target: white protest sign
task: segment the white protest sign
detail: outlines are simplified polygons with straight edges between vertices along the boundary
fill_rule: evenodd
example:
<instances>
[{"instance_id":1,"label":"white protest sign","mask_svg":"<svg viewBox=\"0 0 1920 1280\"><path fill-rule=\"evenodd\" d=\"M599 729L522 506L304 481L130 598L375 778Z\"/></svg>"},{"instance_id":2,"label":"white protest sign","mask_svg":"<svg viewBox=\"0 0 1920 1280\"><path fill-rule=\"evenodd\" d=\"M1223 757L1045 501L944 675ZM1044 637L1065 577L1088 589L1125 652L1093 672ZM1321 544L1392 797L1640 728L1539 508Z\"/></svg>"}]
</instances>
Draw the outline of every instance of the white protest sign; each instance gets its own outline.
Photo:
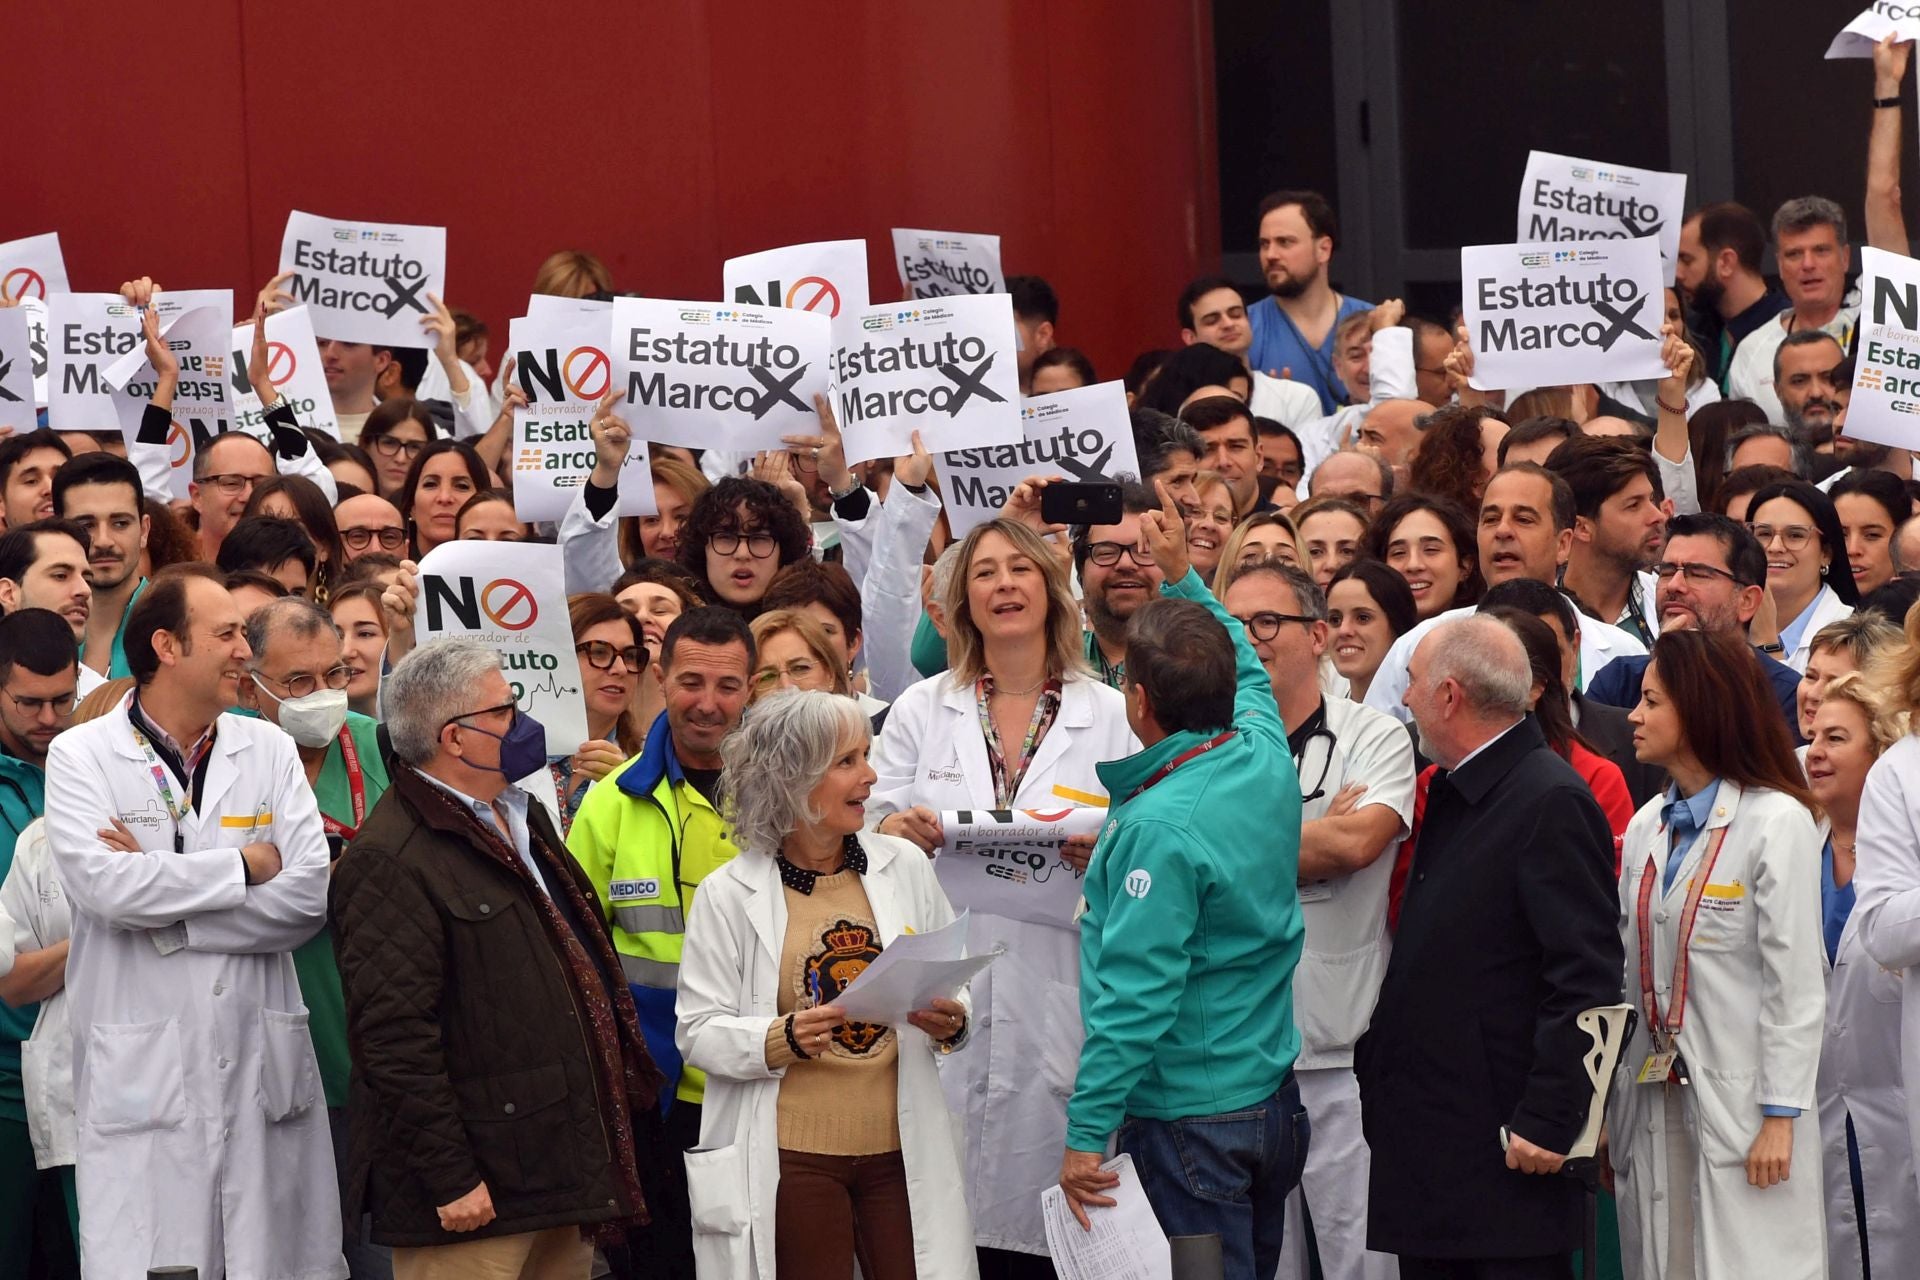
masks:
<instances>
[{"instance_id":1,"label":"white protest sign","mask_svg":"<svg viewBox=\"0 0 1920 1280\"><path fill-rule=\"evenodd\" d=\"M1600 239L1658 238L1661 256L1669 277L1677 257L1680 228L1685 219L1686 175L1614 165L1534 150L1529 155L1519 199L1517 240L1529 243Z\"/></svg>"},{"instance_id":2,"label":"white protest sign","mask_svg":"<svg viewBox=\"0 0 1920 1280\"><path fill-rule=\"evenodd\" d=\"M812 311L834 318L844 310L857 310L869 305L866 241L854 239L789 246L729 259L724 263L722 296L741 304L776 306Z\"/></svg>"},{"instance_id":3,"label":"white protest sign","mask_svg":"<svg viewBox=\"0 0 1920 1280\"><path fill-rule=\"evenodd\" d=\"M48 309L46 301L36 298L26 298L19 301L18 308L25 316L28 328L28 347L31 357L31 369L34 403L39 408L46 408L48 401Z\"/></svg>"},{"instance_id":4,"label":"white protest sign","mask_svg":"<svg viewBox=\"0 0 1920 1280\"><path fill-rule=\"evenodd\" d=\"M891 233L902 284L913 299L961 295L1004 293L1006 288L1001 263L999 236L894 228Z\"/></svg>"},{"instance_id":5,"label":"white protest sign","mask_svg":"<svg viewBox=\"0 0 1920 1280\"><path fill-rule=\"evenodd\" d=\"M446 232L444 227L341 221L295 211L289 214L278 271L296 273L286 288L295 300L312 307L312 326L319 336L341 341L426 348L431 344L420 323L430 312L428 293L445 299Z\"/></svg>"},{"instance_id":6,"label":"white protest sign","mask_svg":"<svg viewBox=\"0 0 1920 1280\"><path fill-rule=\"evenodd\" d=\"M54 429L66 431L101 431L117 429L120 421L113 390L101 376L116 359L143 346L140 317L134 307L117 294L54 293L47 301L49 423Z\"/></svg>"},{"instance_id":7,"label":"white protest sign","mask_svg":"<svg viewBox=\"0 0 1920 1280\"><path fill-rule=\"evenodd\" d=\"M420 560L415 625L420 642L446 635L468 635L500 653L505 674L521 711L537 719L545 728L548 755L571 755L589 737L564 581L563 551L558 545L455 540L437 546ZM464 708L449 707L445 713L454 715Z\"/></svg>"},{"instance_id":8,"label":"white protest sign","mask_svg":"<svg viewBox=\"0 0 1920 1280\"><path fill-rule=\"evenodd\" d=\"M229 378L233 307L232 290L186 290L155 293L152 304L159 314L162 335L180 367L171 413L197 443L235 426ZM117 419L129 444L135 443L146 407L157 387L157 375L146 359L144 342L124 353L102 372L102 381L113 387ZM160 438L136 442L159 445Z\"/></svg>"},{"instance_id":9,"label":"white protest sign","mask_svg":"<svg viewBox=\"0 0 1920 1280\"><path fill-rule=\"evenodd\" d=\"M588 313L608 313L612 305L611 301L550 295L531 294L525 318L540 320L553 316L561 316Z\"/></svg>"},{"instance_id":10,"label":"white protest sign","mask_svg":"<svg viewBox=\"0 0 1920 1280\"><path fill-rule=\"evenodd\" d=\"M1859 285L1861 302L1854 381L1843 434L1848 437L1908 449L1920 448L1920 260L1868 247L1862 247Z\"/></svg>"},{"instance_id":11,"label":"white protest sign","mask_svg":"<svg viewBox=\"0 0 1920 1280\"><path fill-rule=\"evenodd\" d=\"M18 432L32 431L37 424L33 377L29 313L21 307L0 307L0 428Z\"/></svg>"},{"instance_id":12,"label":"white protest sign","mask_svg":"<svg viewBox=\"0 0 1920 1280\"><path fill-rule=\"evenodd\" d=\"M983 297L936 299L929 303L882 304L842 315L834 324L833 378L837 413L848 463L910 454L912 433L917 428L930 452L1020 443L1024 438L1020 416L1016 334L1010 297L1001 294Z\"/></svg>"},{"instance_id":13,"label":"white protest sign","mask_svg":"<svg viewBox=\"0 0 1920 1280\"><path fill-rule=\"evenodd\" d=\"M340 430L308 310L303 304L267 316L268 375L281 399L291 408L301 426L317 428L339 440ZM257 433L266 431L264 410L248 376L253 340L253 323L249 321L231 329L231 384L235 392L234 419L236 427Z\"/></svg>"},{"instance_id":14,"label":"white protest sign","mask_svg":"<svg viewBox=\"0 0 1920 1280\"><path fill-rule=\"evenodd\" d=\"M1123 382L1107 382L1024 399L1021 410L1024 437L1021 443L942 452L939 461L952 537L963 537L970 529L995 517L1015 486L1032 474L1054 474L1075 482L1116 480L1122 474L1138 479L1139 468Z\"/></svg>"},{"instance_id":15,"label":"white protest sign","mask_svg":"<svg viewBox=\"0 0 1920 1280\"><path fill-rule=\"evenodd\" d=\"M945 840L934 861L936 875L956 911L970 910L1072 929L1085 878L1062 858L1061 851L1068 836L1097 835L1108 814L1106 809L1087 807L1045 811L947 811L940 816Z\"/></svg>"},{"instance_id":16,"label":"white protest sign","mask_svg":"<svg viewBox=\"0 0 1920 1280\"><path fill-rule=\"evenodd\" d=\"M516 514L525 521L559 521L596 462L589 424L600 400L612 385L610 303L589 311L549 312L544 318L515 318L510 323L509 338L515 378L527 396L529 406L515 411L511 467ZM635 434L620 476L617 514L652 515L656 510L647 443Z\"/></svg>"},{"instance_id":17,"label":"white protest sign","mask_svg":"<svg viewBox=\"0 0 1920 1280\"><path fill-rule=\"evenodd\" d=\"M1888 34L1894 34L1902 42L1920 39L1920 0L1875 0L1837 34L1825 54L1826 59L1857 58L1871 58L1876 44Z\"/></svg>"},{"instance_id":18,"label":"white protest sign","mask_svg":"<svg viewBox=\"0 0 1920 1280\"><path fill-rule=\"evenodd\" d=\"M759 307L621 297L613 302L613 385L624 390L624 413L637 438L662 443L741 453L780 448L783 434L817 434L820 426L812 398L828 391L828 364L832 341L831 323L824 314L778 307Z\"/></svg>"},{"instance_id":19,"label":"white protest sign","mask_svg":"<svg viewBox=\"0 0 1920 1280\"><path fill-rule=\"evenodd\" d=\"M1649 237L1622 241L1572 241L1463 247L1462 251L1463 315L1476 361L1472 386L1485 390L1656 379L1667 375L1660 354L1665 290L1657 240Z\"/></svg>"},{"instance_id":20,"label":"white protest sign","mask_svg":"<svg viewBox=\"0 0 1920 1280\"><path fill-rule=\"evenodd\" d=\"M0 301L11 302L30 298L45 301L51 294L68 292L70 288L57 233L52 232L0 244Z\"/></svg>"}]
</instances>

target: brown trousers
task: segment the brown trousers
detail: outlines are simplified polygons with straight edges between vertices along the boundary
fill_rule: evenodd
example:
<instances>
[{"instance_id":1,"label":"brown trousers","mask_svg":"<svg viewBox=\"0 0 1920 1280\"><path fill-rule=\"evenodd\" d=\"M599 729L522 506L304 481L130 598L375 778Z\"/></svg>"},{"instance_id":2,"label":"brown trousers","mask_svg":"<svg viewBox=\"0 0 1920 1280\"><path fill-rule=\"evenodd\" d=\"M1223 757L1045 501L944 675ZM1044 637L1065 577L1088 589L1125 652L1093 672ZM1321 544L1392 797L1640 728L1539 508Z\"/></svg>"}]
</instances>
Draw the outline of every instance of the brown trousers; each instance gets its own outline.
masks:
<instances>
[{"instance_id":1,"label":"brown trousers","mask_svg":"<svg viewBox=\"0 0 1920 1280\"><path fill-rule=\"evenodd\" d=\"M781 1149L775 1226L776 1269L780 1280L847 1280L857 1259L863 1280L914 1280L916 1269L913 1234L903 1160L899 1152L868 1156L836 1156L802 1153Z\"/></svg>"},{"instance_id":2,"label":"brown trousers","mask_svg":"<svg viewBox=\"0 0 1920 1280\"><path fill-rule=\"evenodd\" d=\"M579 1227L565 1227L422 1248L394 1248L393 1271L395 1280L587 1280L592 1268L592 1247L582 1236Z\"/></svg>"}]
</instances>

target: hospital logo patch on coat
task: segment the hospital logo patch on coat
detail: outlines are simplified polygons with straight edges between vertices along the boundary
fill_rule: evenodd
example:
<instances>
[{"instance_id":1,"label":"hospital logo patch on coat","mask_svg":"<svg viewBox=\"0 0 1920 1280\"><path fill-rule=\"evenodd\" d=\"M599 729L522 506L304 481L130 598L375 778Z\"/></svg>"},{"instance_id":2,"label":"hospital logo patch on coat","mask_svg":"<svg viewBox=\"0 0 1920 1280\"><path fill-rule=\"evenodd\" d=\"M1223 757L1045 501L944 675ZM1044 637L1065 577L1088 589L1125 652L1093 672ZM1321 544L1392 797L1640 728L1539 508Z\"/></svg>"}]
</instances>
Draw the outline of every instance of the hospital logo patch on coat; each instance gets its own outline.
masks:
<instances>
[{"instance_id":1,"label":"hospital logo patch on coat","mask_svg":"<svg viewBox=\"0 0 1920 1280\"><path fill-rule=\"evenodd\" d=\"M614 899L651 898L660 896L660 881L656 878L612 881L609 896Z\"/></svg>"},{"instance_id":2,"label":"hospital logo patch on coat","mask_svg":"<svg viewBox=\"0 0 1920 1280\"><path fill-rule=\"evenodd\" d=\"M1129 872L1124 882L1125 893L1137 899L1144 899L1150 891L1152 884L1152 878L1149 872L1143 869L1137 869Z\"/></svg>"}]
</instances>

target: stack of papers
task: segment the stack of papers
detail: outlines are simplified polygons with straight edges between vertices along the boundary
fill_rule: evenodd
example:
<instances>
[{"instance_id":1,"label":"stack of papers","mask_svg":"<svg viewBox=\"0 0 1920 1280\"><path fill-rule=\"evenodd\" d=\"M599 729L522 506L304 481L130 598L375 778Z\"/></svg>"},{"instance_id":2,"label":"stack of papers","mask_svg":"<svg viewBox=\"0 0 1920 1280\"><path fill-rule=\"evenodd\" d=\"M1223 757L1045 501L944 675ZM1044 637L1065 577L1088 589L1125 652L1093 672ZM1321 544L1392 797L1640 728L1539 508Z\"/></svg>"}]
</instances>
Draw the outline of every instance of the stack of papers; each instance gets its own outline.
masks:
<instances>
[{"instance_id":1,"label":"stack of papers","mask_svg":"<svg viewBox=\"0 0 1920 1280\"><path fill-rule=\"evenodd\" d=\"M888 1025L904 1024L911 1012L928 1008L933 997L955 998L964 985L996 958L999 952L977 957L966 956L967 916L964 912L947 926L927 934L902 934L886 945L877 958L831 1002L851 1021Z\"/></svg>"},{"instance_id":2,"label":"stack of papers","mask_svg":"<svg viewBox=\"0 0 1920 1280\"><path fill-rule=\"evenodd\" d=\"M1082 1228L1073 1214L1070 1199L1056 1183L1041 1192L1041 1209L1053 1266L1061 1280L1172 1280L1170 1246L1146 1197L1129 1155L1122 1154L1100 1166L1119 1175L1120 1182L1105 1193L1117 1203L1109 1208L1087 1208L1091 1231Z\"/></svg>"}]
</instances>

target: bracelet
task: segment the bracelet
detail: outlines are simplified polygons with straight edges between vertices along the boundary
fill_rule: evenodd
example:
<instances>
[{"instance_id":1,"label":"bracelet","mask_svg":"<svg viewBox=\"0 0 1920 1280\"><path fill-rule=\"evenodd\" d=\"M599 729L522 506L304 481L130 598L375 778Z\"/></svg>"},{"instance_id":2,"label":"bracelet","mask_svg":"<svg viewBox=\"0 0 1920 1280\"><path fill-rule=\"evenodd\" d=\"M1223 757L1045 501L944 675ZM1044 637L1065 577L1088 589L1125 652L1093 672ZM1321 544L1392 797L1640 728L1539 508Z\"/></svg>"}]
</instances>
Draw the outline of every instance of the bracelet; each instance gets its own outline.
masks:
<instances>
[{"instance_id":1,"label":"bracelet","mask_svg":"<svg viewBox=\"0 0 1920 1280\"><path fill-rule=\"evenodd\" d=\"M1684 417L1686 413L1684 405L1680 407L1671 406L1667 404L1656 395L1656 405L1662 412L1679 415Z\"/></svg>"},{"instance_id":2,"label":"bracelet","mask_svg":"<svg viewBox=\"0 0 1920 1280\"><path fill-rule=\"evenodd\" d=\"M1873 99L1873 108L1878 109L1898 109L1902 104L1902 100L1897 96Z\"/></svg>"},{"instance_id":3,"label":"bracelet","mask_svg":"<svg viewBox=\"0 0 1920 1280\"><path fill-rule=\"evenodd\" d=\"M829 488L829 496L832 501L838 501L844 499L863 487L863 482L857 474L853 474L850 482L844 490L838 491Z\"/></svg>"},{"instance_id":4,"label":"bracelet","mask_svg":"<svg viewBox=\"0 0 1920 1280\"><path fill-rule=\"evenodd\" d=\"M794 1015L790 1014L785 1017L784 1028L785 1037L791 1051L800 1059L811 1059L810 1055L801 1048L794 1031Z\"/></svg>"},{"instance_id":5,"label":"bracelet","mask_svg":"<svg viewBox=\"0 0 1920 1280\"><path fill-rule=\"evenodd\" d=\"M1784 643L1777 641L1769 644L1761 644L1755 646L1758 652L1765 654L1781 654L1785 652Z\"/></svg>"}]
</instances>

